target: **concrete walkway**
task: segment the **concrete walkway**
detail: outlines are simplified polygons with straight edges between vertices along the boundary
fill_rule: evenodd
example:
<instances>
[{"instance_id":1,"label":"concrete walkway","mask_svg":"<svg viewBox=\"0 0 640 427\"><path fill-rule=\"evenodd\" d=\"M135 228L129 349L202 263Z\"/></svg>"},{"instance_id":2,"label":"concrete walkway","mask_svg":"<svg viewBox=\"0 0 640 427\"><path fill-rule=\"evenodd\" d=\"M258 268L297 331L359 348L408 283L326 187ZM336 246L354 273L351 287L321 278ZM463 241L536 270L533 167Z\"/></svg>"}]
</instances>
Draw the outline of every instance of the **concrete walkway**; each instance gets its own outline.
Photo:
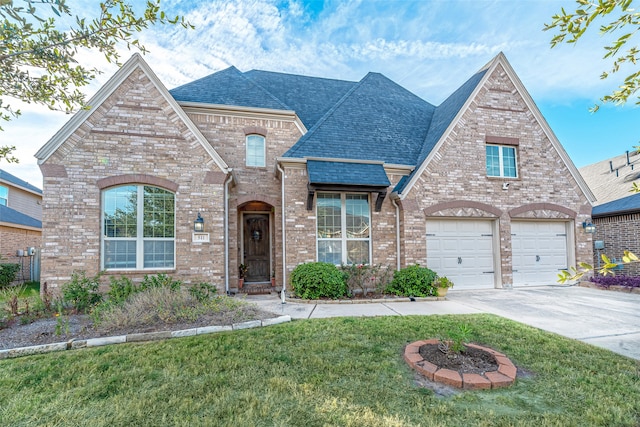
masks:
<instances>
[{"instance_id":1,"label":"concrete walkway","mask_svg":"<svg viewBox=\"0 0 640 427\"><path fill-rule=\"evenodd\" d=\"M269 311L299 319L351 316L369 316L491 313L613 351L626 356L640 360L640 294L634 294L577 287L547 286L507 290L449 291L446 301L408 302L357 304L309 304L288 302L283 305L276 295L245 297L250 301Z\"/></svg>"}]
</instances>

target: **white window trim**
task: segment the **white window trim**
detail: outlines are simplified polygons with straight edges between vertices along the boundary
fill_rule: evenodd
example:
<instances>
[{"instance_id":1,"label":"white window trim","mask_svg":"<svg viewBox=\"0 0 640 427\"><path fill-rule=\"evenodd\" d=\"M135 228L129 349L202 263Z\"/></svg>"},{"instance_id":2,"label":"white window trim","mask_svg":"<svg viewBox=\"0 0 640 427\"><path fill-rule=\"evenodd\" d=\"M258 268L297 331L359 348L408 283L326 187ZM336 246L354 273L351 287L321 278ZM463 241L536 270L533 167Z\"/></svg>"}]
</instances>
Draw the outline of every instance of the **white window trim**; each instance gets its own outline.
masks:
<instances>
[{"instance_id":1,"label":"white window trim","mask_svg":"<svg viewBox=\"0 0 640 427\"><path fill-rule=\"evenodd\" d=\"M497 178L506 178L515 179L519 177L518 158L518 151L516 146L510 145L490 144L486 144L487 148L489 146L499 147L499 169L500 175L487 175L488 177ZM510 148L514 150L515 168L515 176L506 176L504 173L504 165L503 148ZM486 156L486 147L485 150L485 170L487 161Z\"/></svg>"},{"instance_id":2,"label":"white window trim","mask_svg":"<svg viewBox=\"0 0 640 427\"><path fill-rule=\"evenodd\" d=\"M250 134L245 136L245 165L248 167L266 167L266 137L262 135L258 134ZM248 151L249 139L251 137L258 137L262 139L262 155L263 165L249 165L248 162L249 155Z\"/></svg>"},{"instance_id":3,"label":"white window trim","mask_svg":"<svg viewBox=\"0 0 640 427\"><path fill-rule=\"evenodd\" d=\"M104 218L105 196L108 191L117 187L112 187L102 190L101 199L102 206L101 211L100 236L101 234L100 259L100 264L102 269L106 271L171 271L176 269L176 198L175 193L165 188L144 184L126 184L118 187L129 186L135 186L137 191L137 208L138 218L136 228L136 238L114 237L106 238L104 227ZM171 192L174 196L174 238L144 238L144 186L159 188ZM105 240L116 241L136 241L136 268L106 268L104 258L105 252ZM154 267L144 268L144 241L174 241L173 262L173 267Z\"/></svg>"},{"instance_id":4,"label":"white window trim","mask_svg":"<svg viewBox=\"0 0 640 427\"><path fill-rule=\"evenodd\" d=\"M341 253L342 257L341 264L336 264L337 266L347 264L347 241L368 241L369 257L369 262L365 265L371 265L372 259L372 239L373 230L371 223L372 219L371 210L371 198L370 194L367 194L367 201L369 209L369 238L347 238L346 227L346 196L351 194L358 195L363 193L351 192L338 192L324 191L316 193L316 198L317 200L317 194L339 194L341 203L341 235L344 237L338 238L322 238L318 237L318 213L317 215L318 204L316 200L316 223L315 227L316 237L316 260L319 261L319 241L341 241Z\"/></svg>"}]
</instances>

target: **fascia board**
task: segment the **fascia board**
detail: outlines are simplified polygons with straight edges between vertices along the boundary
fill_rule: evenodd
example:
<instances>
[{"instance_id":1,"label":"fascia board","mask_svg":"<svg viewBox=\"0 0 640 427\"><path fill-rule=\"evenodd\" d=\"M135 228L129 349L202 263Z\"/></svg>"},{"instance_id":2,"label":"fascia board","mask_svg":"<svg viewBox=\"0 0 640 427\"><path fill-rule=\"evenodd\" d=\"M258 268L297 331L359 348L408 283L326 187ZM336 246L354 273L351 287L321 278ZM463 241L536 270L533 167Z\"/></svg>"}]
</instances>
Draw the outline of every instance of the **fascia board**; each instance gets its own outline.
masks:
<instances>
[{"instance_id":1,"label":"fascia board","mask_svg":"<svg viewBox=\"0 0 640 427\"><path fill-rule=\"evenodd\" d=\"M0 221L0 226L25 230L40 232L43 230L40 228L29 226L13 223Z\"/></svg>"},{"instance_id":2,"label":"fascia board","mask_svg":"<svg viewBox=\"0 0 640 427\"><path fill-rule=\"evenodd\" d=\"M38 196L41 200L42 198L42 193L37 192L28 188L21 186L13 182L7 181L3 179L0 179L0 184L2 184L8 187L12 187L21 191L22 191Z\"/></svg>"},{"instance_id":3,"label":"fascia board","mask_svg":"<svg viewBox=\"0 0 640 427\"><path fill-rule=\"evenodd\" d=\"M108 80L88 102L91 108L77 112L35 155L38 160L38 164L42 164L80 127L93 111L103 103L126 79L136 68L140 68L150 80L168 103L189 129L218 166L224 173L228 173L228 166L209 144L206 139L184 111L178 104L148 65L139 53L134 53L130 59Z\"/></svg>"}]
</instances>

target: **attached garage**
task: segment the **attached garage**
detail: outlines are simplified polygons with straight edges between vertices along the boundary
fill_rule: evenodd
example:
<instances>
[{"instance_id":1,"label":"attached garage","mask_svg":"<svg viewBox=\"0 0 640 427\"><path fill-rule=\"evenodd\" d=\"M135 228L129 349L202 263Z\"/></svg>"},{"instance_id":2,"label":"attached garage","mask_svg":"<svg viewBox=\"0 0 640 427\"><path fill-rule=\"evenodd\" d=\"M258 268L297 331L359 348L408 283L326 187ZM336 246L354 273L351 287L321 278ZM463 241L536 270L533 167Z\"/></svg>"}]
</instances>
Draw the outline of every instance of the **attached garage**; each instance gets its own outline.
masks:
<instances>
[{"instance_id":1,"label":"attached garage","mask_svg":"<svg viewBox=\"0 0 640 427\"><path fill-rule=\"evenodd\" d=\"M553 221L513 221L511 225L512 235L513 286L548 285L558 282L557 276L560 271L568 268L567 235L567 222Z\"/></svg>"},{"instance_id":2,"label":"attached garage","mask_svg":"<svg viewBox=\"0 0 640 427\"><path fill-rule=\"evenodd\" d=\"M494 288L496 277L494 251L494 220L481 220L439 219L426 221L427 261L427 267L437 272L439 276L445 276L452 280L456 289L473 289Z\"/></svg>"}]
</instances>

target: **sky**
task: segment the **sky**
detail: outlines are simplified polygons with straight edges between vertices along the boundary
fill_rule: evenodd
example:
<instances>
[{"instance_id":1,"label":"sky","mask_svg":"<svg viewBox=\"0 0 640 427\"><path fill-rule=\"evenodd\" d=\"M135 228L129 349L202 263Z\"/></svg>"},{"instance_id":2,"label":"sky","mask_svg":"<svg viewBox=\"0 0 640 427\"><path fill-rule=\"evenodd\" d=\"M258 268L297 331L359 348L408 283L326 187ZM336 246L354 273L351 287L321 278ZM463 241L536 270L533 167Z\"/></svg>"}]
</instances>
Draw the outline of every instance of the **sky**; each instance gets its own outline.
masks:
<instances>
[{"instance_id":1,"label":"sky","mask_svg":"<svg viewBox=\"0 0 640 427\"><path fill-rule=\"evenodd\" d=\"M285 0L163 0L162 5L169 15L181 14L195 26L194 30L164 26L144 30L138 37L150 52L143 56L168 90L234 65L243 72L254 69L356 81L371 71L381 73L436 106L500 52L503 52L574 163L580 167L621 154L640 144L640 108L633 101L624 106L603 106L596 114L588 111L599 99L617 87L627 74L624 69L605 80L600 79L601 73L611 68L602 48L609 40L592 29L576 44L549 48L553 32L542 29L560 9L575 10L574 0L394 0L337 0L317 1ZM8 98L3 101L21 109L23 116L1 125L5 131L0 133L0 145L16 145L19 164L0 163L0 168L42 188L42 177L34 155L72 116L32 104L22 105ZM94 52L81 51L76 58L80 63L98 68L102 73L83 91L90 97L115 73L116 67ZM97 16L95 0L75 0L68 3L73 13L88 18ZM133 53L122 47L122 63ZM143 5L143 0L132 0L133 5Z\"/></svg>"}]
</instances>

